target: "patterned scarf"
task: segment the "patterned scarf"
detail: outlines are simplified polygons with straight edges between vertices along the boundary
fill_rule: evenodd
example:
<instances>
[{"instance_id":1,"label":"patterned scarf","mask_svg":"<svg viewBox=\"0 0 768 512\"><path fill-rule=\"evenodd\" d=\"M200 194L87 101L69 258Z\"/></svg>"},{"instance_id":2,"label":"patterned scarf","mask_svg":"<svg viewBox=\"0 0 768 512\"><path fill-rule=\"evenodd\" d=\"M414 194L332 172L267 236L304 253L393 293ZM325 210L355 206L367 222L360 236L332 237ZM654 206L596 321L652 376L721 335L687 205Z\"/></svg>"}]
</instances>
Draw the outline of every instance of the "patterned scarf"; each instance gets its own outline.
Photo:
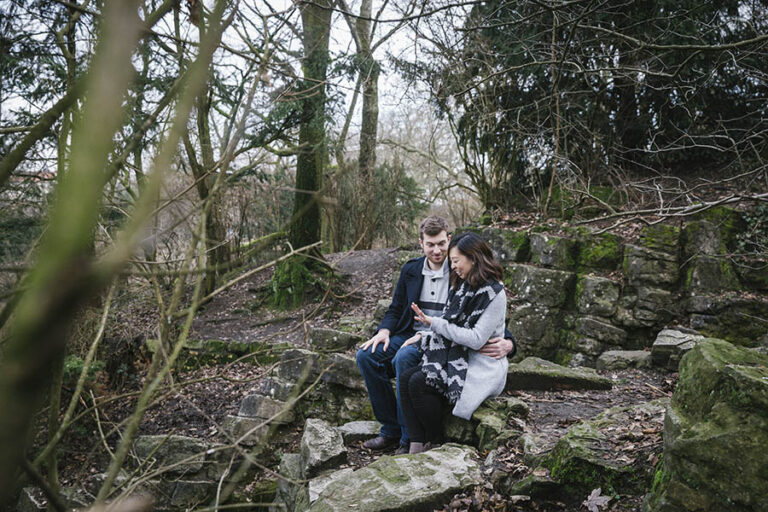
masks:
<instances>
[{"instance_id":1,"label":"patterned scarf","mask_svg":"<svg viewBox=\"0 0 768 512\"><path fill-rule=\"evenodd\" d=\"M465 382L468 363L468 348L443 337L433 332L423 335L420 343L421 361L421 370L425 374L427 384L437 389L454 405L459 398ZM502 289L503 285L497 281L487 283L476 290L472 290L463 280L457 289L450 289L442 317L451 323L466 328L472 328L490 303Z\"/></svg>"}]
</instances>

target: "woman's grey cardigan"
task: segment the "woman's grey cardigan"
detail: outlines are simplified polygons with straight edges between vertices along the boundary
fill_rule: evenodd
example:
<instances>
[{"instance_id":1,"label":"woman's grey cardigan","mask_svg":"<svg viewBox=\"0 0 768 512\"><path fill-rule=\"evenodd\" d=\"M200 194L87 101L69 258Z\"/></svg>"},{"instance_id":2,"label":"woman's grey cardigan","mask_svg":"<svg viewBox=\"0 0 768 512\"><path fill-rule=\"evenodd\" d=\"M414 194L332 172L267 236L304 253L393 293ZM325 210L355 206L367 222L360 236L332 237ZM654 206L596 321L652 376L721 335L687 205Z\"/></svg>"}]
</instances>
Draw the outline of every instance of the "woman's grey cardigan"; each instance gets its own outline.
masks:
<instances>
[{"instance_id":1,"label":"woman's grey cardigan","mask_svg":"<svg viewBox=\"0 0 768 512\"><path fill-rule=\"evenodd\" d=\"M499 395L505 389L508 366L507 358L496 359L476 352L491 339L504 334L506 315L506 296L503 288L489 304L473 328L462 328L440 317L432 317L431 331L468 348L468 365L465 383L460 396L453 410L453 415L468 420L479 406L486 398Z\"/></svg>"}]
</instances>

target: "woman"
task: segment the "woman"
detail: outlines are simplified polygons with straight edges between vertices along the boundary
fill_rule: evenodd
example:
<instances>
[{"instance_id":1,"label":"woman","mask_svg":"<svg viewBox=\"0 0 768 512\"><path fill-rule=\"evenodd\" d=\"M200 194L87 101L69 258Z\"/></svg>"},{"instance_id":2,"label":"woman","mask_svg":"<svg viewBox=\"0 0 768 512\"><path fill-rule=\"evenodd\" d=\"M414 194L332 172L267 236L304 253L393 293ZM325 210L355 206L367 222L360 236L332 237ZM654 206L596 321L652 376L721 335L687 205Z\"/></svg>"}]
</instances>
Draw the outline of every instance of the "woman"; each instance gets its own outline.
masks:
<instances>
[{"instance_id":1,"label":"woman","mask_svg":"<svg viewBox=\"0 0 768 512\"><path fill-rule=\"evenodd\" d=\"M478 350L492 337L503 335L505 326L506 298L502 283L503 272L487 243L474 233L464 233L452 239L449 246L449 259L451 263L451 287L442 317L427 317L415 303L411 305L418 321L430 326L431 331L423 331L406 341L403 346L419 342L421 357L420 365L401 374L399 384L402 405L411 442L408 453L420 453L443 441L442 416L446 404L453 405L452 414L467 420L486 398L500 394L505 388L508 363L506 358L497 359L480 354Z\"/></svg>"}]
</instances>

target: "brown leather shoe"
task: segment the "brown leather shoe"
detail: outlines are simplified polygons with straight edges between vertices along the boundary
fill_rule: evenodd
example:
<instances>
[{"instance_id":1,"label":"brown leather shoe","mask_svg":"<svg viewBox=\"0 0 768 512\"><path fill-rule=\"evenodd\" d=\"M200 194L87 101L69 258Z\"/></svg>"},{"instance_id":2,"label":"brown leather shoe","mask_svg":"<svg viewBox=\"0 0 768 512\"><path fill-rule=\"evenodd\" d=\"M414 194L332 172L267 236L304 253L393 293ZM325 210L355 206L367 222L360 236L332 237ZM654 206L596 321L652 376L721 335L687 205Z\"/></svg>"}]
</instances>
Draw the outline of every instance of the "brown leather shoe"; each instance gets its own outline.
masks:
<instances>
[{"instance_id":1,"label":"brown leather shoe","mask_svg":"<svg viewBox=\"0 0 768 512\"><path fill-rule=\"evenodd\" d=\"M409 446L403 445L399 445L399 446L395 452L394 455L401 455L408 454L409 452Z\"/></svg>"},{"instance_id":2,"label":"brown leather shoe","mask_svg":"<svg viewBox=\"0 0 768 512\"><path fill-rule=\"evenodd\" d=\"M398 438L391 438L379 436L377 437L363 442L362 446L367 449L377 451L385 450L400 442Z\"/></svg>"}]
</instances>

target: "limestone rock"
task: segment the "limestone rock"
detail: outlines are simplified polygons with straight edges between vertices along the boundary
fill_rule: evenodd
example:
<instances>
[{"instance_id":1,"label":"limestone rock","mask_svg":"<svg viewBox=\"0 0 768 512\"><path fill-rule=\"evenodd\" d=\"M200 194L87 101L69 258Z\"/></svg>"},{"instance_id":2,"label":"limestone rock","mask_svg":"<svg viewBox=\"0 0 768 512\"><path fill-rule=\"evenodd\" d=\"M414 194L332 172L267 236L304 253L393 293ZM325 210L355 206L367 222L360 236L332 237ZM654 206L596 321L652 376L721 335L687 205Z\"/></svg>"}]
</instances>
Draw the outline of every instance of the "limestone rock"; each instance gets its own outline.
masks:
<instances>
[{"instance_id":1,"label":"limestone rock","mask_svg":"<svg viewBox=\"0 0 768 512\"><path fill-rule=\"evenodd\" d=\"M620 237L609 233L597 234L590 233L589 235L581 240L578 262L580 268L612 271L617 269L622 261L623 251L623 245Z\"/></svg>"},{"instance_id":2,"label":"limestone rock","mask_svg":"<svg viewBox=\"0 0 768 512\"><path fill-rule=\"evenodd\" d=\"M765 292L768 291L768 261L765 259L750 258L742 257L736 259L733 265L739 278L741 284L747 289Z\"/></svg>"},{"instance_id":3,"label":"limestone rock","mask_svg":"<svg viewBox=\"0 0 768 512\"><path fill-rule=\"evenodd\" d=\"M688 298L686 310L696 314L691 315L691 326L708 336L720 338L741 345L752 347L759 345L759 340L768 333L768 323L751 319L763 319L768 318L768 300L764 297L736 296L704 296L700 295Z\"/></svg>"},{"instance_id":4,"label":"limestone rock","mask_svg":"<svg viewBox=\"0 0 768 512\"><path fill-rule=\"evenodd\" d=\"M687 352L693 348L696 344L704 339L702 335L687 333L672 329L663 329L657 336L653 344L651 351L652 362L654 366L665 368L669 370L676 371L681 358Z\"/></svg>"},{"instance_id":5,"label":"limestone rock","mask_svg":"<svg viewBox=\"0 0 768 512\"><path fill-rule=\"evenodd\" d=\"M564 306L572 290L575 280L575 273L542 268L529 265L511 264L508 268L507 276L505 282L517 299L541 306L555 308Z\"/></svg>"},{"instance_id":6,"label":"limestone rock","mask_svg":"<svg viewBox=\"0 0 768 512\"><path fill-rule=\"evenodd\" d=\"M298 405L297 414L305 418L323 418L330 422L337 424L359 420L370 420L374 419L370 401L366 392L358 389L352 389L339 385L323 382L302 398Z\"/></svg>"},{"instance_id":7,"label":"limestone rock","mask_svg":"<svg viewBox=\"0 0 768 512\"><path fill-rule=\"evenodd\" d=\"M278 377L287 381L296 381L312 379L319 376L321 360L320 354L308 350L300 349L290 349L284 351L281 357L280 363L277 369Z\"/></svg>"},{"instance_id":8,"label":"limestone rock","mask_svg":"<svg viewBox=\"0 0 768 512\"><path fill-rule=\"evenodd\" d=\"M612 385L611 380L598 375L592 368L567 368L543 359L530 357L519 363L509 365L506 389L521 389L544 390L568 389L572 390L579 389L611 389Z\"/></svg>"},{"instance_id":9,"label":"limestone rock","mask_svg":"<svg viewBox=\"0 0 768 512\"><path fill-rule=\"evenodd\" d=\"M354 334L359 333L366 331L372 321L370 317L358 316L347 316L339 319L337 323L339 332L340 331Z\"/></svg>"},{"instance_id":10,"label":"limestone rock","mask_svg":"<svg viewBox=\"0 0 768 512\"><path fill-rule=\"evenodd\" d=\"M561 485L549 475L549 471L544 468L536 468L533 473L525 477L510 484L500 486L509 496L530 496L531 498L551 500L558 499L564 499L564 493Z\"/></svg>"},{"instance_id":11,"label":"limestone rock","mask_svg":"<svg viewBox=\"0 0 768 512\"><path fill-rule=\"evenodd\" d=\"M385 314L391 303L391 299L380 299L377 303L374 309L374 314L373 318L377 325L383 320Z\"/></svg>"},{"instance_id":12,"label":"limestone rock","mask_svg":"<svg viewBox=\"0 0 768 512\"><path fill-rule=\"evenodd\" d=\"M347 388L365 391L366 387L359 369L354 358L343 354L335 353L330 355L324 365L325 371L322 377L323 381L343 386Z\"/></svg>"},{"instance_id":13,"label":"limestone rock","mask_svg":"<svg viewBox=\"0 0 768 512\"><path fill-rule=\"evenodd\" d=\"M680 364L680 378L667 411L664 429L664 448L663 465L657 473L656 484L647 498L644 510L654 512L675 512L699 510L756 511L768 510L768 460L765 456L765 448L768 444L768 370L768 356L717 339L705 339L684 356Z\"/></svg>"},{"instance_id":14,"label":"limestone rock","mask_svg":"<svg viewBox=\"0 0 768 512\"><path fill-rule=\"evenodd\" d=\"M310 344L313 349L323 352L344 351L358 344L362 343L363 337L358 335L333 329L321 328L311 328L309 333L310 337Z\"/></svg>"},{"instance_id":15,"label":"limestone rock","mask_svg":"<svg viewBox=\"0 0 768 512\"><path fill-rule=\"evenodd\" d=\"M661 447L661 438L657 437L657 443L649 444L641 429L661 427L667 400L658 400L634 406L612 408L589 420L580 422L572 426L565 435L558 440L553 449L542 461L542 465L550 469L552 478L563 486L567 493L573 496L584 496L595 488L611 489L615 492L632 494L642 491L650 481L653 472L647 457ZM626 438L635 435L642 436L645 442L629 454L619 450L620 446L626 443Z\"/></svg>"},{"instance_id":16,"label":"limestone rock","mask_svg":"<svg viewBox=\"0 0 768 512\"><path fill-rule=\"evenodd\" d=\"M286 381L277 377L268 377L263 381L259 390L260 394L267 396L275 400L286 402L294 392L296 386L294 382Z\"/></svg>"},{"instance_id":17,"label":"limestone rock","mask_svg":"<svg viewBox=\"0 0 768 512\"><path fill-rule=\"evenodd\" d=\"M649 326L661 323L666 323L679 312L676 298L674 294L666 290L644 286L637 289L637 300L635 304L634 316L644 325Z\"/></svg>"},{"instance_id":18,"label":"limestone rock","mask_svg":"<svg viewBox=\"0 0 768 512\"><path fill-rule=\"evenodd\" d=\"M560 346L560 328L562 321L562 313L558 310L532 304L512 307L509 313L508 328L515 337L518 345L518 356L531 355L543 357L552 357Z\"/></svg>"},{"instance_id":19,"label":"limestone rock","mask_svg":"<svg viewBox=\"0 0 768 512\"><path fill-rule=\"evenodd\" d=\"M500 263L504 264L514 262L525 261L528 257L530 246L530 242L527 233L523 232L490 227L487 227L482 230L482 235L491 247L496 258Z\"/></svg>"},{"instance_id":20,"label":"limestone rock","mask_svg":"<svg viewBox=\"0 0 768 512\"><path fill-rule=\"evenodd\" d=\"M684 230L686 240L685 247L685 254L687 262L686 287L693 293L703 292L708 293L739 289L738 279L728 256L730 252L729 248L733 234L731 229L719 222L704 219L689 222Z\"/></svg>"},{"instance_id":21,"label":"limestone rock","mask_svg":"<svg viewBox=\"0 0 768 512\"><path fill-rule=\"evenodd\" d=\"M259 394L250 394L244 398L239 409L238 416L250 418L269 419L273 422L280 424L286 424L294 421L294 415L292 410L287 403Z\"/></svg>"},{"instance_id":22,"label":"limestone rock","mask_svg":"<svg viewBox=\"0 0 768 512\"><path fill-rule=\"evenodd\" d=\"M581 276L577 282L576 289L576 305L579 312L585 314L609 318L615 313L619 297L620 289L619 284L612 280L606 278L589 276Z\"/></svg>"},{"instance_id":23,"label":"limestone rock","mask_svg":"<svg viewBox=\"0 0 768 512\"><path fill-rule=\"evenodd\" d=\"M36 487L26 487L21 490L15 510L17 512L41 512L47 510L47 500L41 489ZM86 509L91 505L93 498L88 496L84 490L72 487L61 487L58 492L63 504L64 504L70 509Z\"/></svg>"},{"instance_id":24,"label":"limestone rock","mask_svg":"<svg viewBox=\"0 0 768 512\"><path fill-rule=\"evenodd\" d=\"M691 293L716 293L724 291L739 290L740 286L736 274L728 260L726 254L718 257L712 256L696 256L691 258L688 263L685 286Z\"/></svg>"},{"instance_id":25,"label":"limestone rock","mask_svg":"<svg viewBox=\"0 0 768 512\"><path fill-rule=\"evenodd\" d=\"M304 431L301 441L301 453L304 476L311 477L323 470L334 467L346 460L347 454L341 434L324 420L310 418L305 421Z\"/></svg>"},{"instance_id":26,"label":"limestone rock","mask_svg":"<svg viewBox=\"0 0 768 512\"><path fill-rule=\"evenodd\" d=\"M24 487L21 492L17 503L16 510L18 512L42 512L47 508L45 496L39 488L33 487Z\"/></svg>"},{"instance_id":27,"label":"limestone rock","mask_svg":"<svg viewBox=\"0 0 768 512\"><path fill-rule=\"evenodd\" d=\"M342 436L343 440L346 445L376 437L380 433L381 424L376 421L352 421L335 428Z\"/></svg>"},{"instance_id":28,"label":"limestone rock","mask_svg":"<svg viewBox=\"0 0 768 512\"><path fill-rule=\"evenodd\" d=\"M677 282L679 275L679 269L676 255L672 255L664 252L650 250L636 245L625 245L623 268L627 278L630 283L650 283L664 285L672 285Z\"/></svg>"},{"instance_id":29,"label":"limestone rock","mask_svg":"<svg viewBox=\"0 0 768 512\"><path fill-rule=\"evenodd\" d=\"M211 499L215 492L217 484L213 481L183 480L174 481L173 490L170 499L167 503L172 508L188 510L197 508Z\"/></svg>"},{"instance_id":30,"label":"limestone rock","mask_svg":"<svg viewBox=\"0 0 768 512\"><path fill-rule=\"evenodd\" d=\"M639 244L646 248L656 251L664 252L670 254L675 254L679 251L681 230L677 227L664 224L655 224L643 228L640 234L640 239Z\"/></svg>"},{"instance_id":31,"label":"limestone rock","mask_svg":"<svg viewBox=\"0 0 768 512\"><path fill-rule=\"evenodd\" d=\"M227 415L221 427L232 436L235 440L239 440L241 444L248 446L252 446L257 444L265 437L269 430L269 425L265 424L264 420L260 418L250 418L232 415Z\"/></svg>"},{"instance_id":32,"label":"limestone rock","mask_svg":"<svg viewBox=\"0 0 768 512\"><path fill-rule=\"evenodd\" d=\"M622 329L611 324L593 317L583 317L576 320L576 332L585 335L609 345L621 346L626 342L627 333Z\"/></svg>"},{"instance_id":33,"label":"limestone rock","mask_svg":"<svg viewBox=\"0 0 768 512\"><path fill-rule=\"evenodd\" d=\"M323 474L309 481L308 485L309 501L310 504L315 502L323 491L332 483L345 478L354 471L352 468L346 468L324 474Z\"/></svg>"},{"instance_id":34,"label":"limestone rock","mask_svg":"<svg viewBox=\"0 0 768 512\"><path fill-rule=\"evenodd\" d=\"M652 356L651 352L645 351L623 351L615 350L603 352L597 360L596 366L597 370L619 370L629 368L651 368Z\"/></svg>"},{"instance_id":35,"label":"limestone rock","mask_svg":"<svg viewBox=\"0 0 768 512\"><path fill-rule=\"evenodd\" d=\"M511 397L498 397L493 399L486 400L474 413L469 421L447 414L444 419L445 436L448 440L477 447L481 451L492 450L505 441L515 438L522 434L524 423L516 418L525 418L529 412L528 406L521 400Z\"/></svg>"},{"instance_id":36,"label":"limestone rock","mask_svg":"<svg viewBox=\"0 0 768 512\"><path fill-rule=\"evenodd\" d=\"M279 467L279 474L284 478L278 478L277 490L274 500L275 504L270 507L270 512L286 511L305 511L309 504L308 488L300 482L304 479L300 454L292 453L287 453L282 456Z\"/></svg>"},{"instance_id":37,"label":"limestone rock","mask_svg":"<svg viewBox=\"0 0 768 512\"><path fill-rule=\"evenodd\" d=\"M550 267L563 270L569 270L574 268L576 263L576 256L578 249L578 243L574 240L562 237L544 234L545 233L531 233L530 238L530 249L532 262L546 267Z\"/></svg>"},{"instance_id":38,"label":"limestone rock","mask_svg":"<svg viewBox=\"0 0 768 512\"><path fill-rule=\"evenodd\" d=\"M138 457L143 460L150 457L155 460L154 467L156 469L167 467L167 473L178 475L199 472L203 467L206 451L211 447L208 443L191 437L175 435L144 435L137 438L134 443L134 449Z\"/></svg>"},{"instance_id":39,"label":"limestone rock","mask_svg":"<svg viewBox=\"0 0 768 512\"><path fill-rule=\"evenodd\" d=\"M406 510L417 511L429 511L434 507L443 505L448 498L481 483L482 478L476 452L470 448L451 444L420 454L395 457L385 456L366 467L353 472L327 486L310 508L312 512L353 511L366 512Z\"/></svg>"}]
</instances>

